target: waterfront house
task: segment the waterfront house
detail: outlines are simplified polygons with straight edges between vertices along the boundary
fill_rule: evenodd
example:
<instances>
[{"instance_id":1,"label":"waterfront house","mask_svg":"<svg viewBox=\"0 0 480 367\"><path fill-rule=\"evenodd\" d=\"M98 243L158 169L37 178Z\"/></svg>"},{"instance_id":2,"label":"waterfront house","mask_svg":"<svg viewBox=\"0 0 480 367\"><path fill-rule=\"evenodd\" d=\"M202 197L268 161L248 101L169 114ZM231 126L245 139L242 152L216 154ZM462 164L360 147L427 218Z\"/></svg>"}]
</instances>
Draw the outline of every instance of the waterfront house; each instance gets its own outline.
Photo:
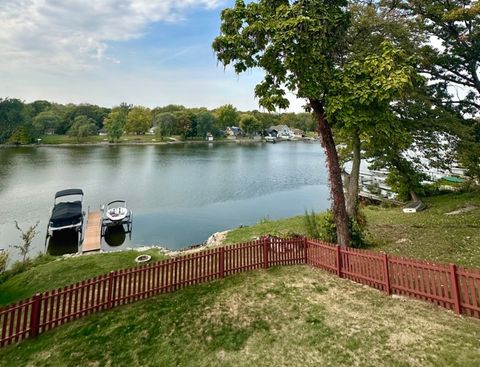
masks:
<instances>
[{"instance_id":1,"label":"waterfront house","mask_svg":"<svg viewBox=\"0 0 480 367\"><path fill-rule=\"evenodd\" d=\"M294 137L294 134L292 130L286 125L277 125L275 126L271 126L268 130L267 128L267 133L269 136L277 138L290 139Z\"/></svg>"},{"instance_id":2,"label":"waterfront house","mask_svg":"<svg viewBox=\"0 0 480 367\"><path fill-rule=\"evenodd\" d=\"M301 138L305 137L305 132L303 130L295 128L291 129L291 130L293 133L295 138Z\"/></svg>"},{"instance_id":3,"label":"waterfront house","mask_svg":"<svg viewBox=\"0 0 480 367\"><path fill-rule=\"evenodd\" d=\"M228 137L235 137L242 136L243 134L243 130L240 128L235 126L231 126L226 128L225 133Z\"/></svg>"}]
</instances>

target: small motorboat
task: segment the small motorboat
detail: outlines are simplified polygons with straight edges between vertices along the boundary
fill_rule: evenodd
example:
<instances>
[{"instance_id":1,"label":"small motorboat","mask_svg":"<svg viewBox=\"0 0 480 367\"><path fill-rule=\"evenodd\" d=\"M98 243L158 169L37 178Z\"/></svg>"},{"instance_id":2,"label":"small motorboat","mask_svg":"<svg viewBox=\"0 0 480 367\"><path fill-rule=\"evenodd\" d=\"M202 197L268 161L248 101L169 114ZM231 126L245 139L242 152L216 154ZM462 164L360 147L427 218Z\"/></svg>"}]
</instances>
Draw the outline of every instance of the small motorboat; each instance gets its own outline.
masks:
<instances>
[{"instance_id":1,"label":"small motorboat","mask_svg":"<svg viewBox=\"0 0 480 367\"><path fill-rule=\"evenodd\" d=\"M110 202L102 207L103 216L102 217L102 237L105 237L108 228L113 227L123 227L124 231L131 234L132 226L133 215L132 211L128 208L125 200L115 200Z\"/></svg>"},{"instance_id":2,"label":"small motorboat","mask_svg":"<svg viewBox=\"0 0 480 367\"><path fill-rule=\"evenodd\" d=\"M122 200L116 200L107 204L104 209L105 217L113 223L119 222L123 222L124 220L129 218L132 212L127 208L126 201Z\"/></svg>"}]
</instances>

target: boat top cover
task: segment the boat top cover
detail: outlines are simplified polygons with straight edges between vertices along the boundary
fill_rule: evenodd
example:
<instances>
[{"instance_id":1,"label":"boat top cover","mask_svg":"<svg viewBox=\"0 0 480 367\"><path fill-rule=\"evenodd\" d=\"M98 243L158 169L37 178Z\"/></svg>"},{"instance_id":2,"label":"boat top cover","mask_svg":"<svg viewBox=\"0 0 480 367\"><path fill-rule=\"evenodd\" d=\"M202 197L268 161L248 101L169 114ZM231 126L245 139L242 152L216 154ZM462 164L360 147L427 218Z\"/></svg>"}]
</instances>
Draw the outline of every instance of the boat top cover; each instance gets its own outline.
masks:
<instances>
[{"instance_id":1,"label":"boat top cover","mask_svg":"<svg viewBox=\"0 0 480 367\"><path fill-rule=\"evenodd\" d=\"M82 190L80 189L65 189L67 190L62 190L57 192L55 195L55 199L66 196L75 195L84 195Z\"/></svg>"},{"instance_id":2,"label":"boat top cover","mask_svg":"<svg viewBox=\"0 0 480 367\"><path fill-rule=\"evenodd\" d=\"M78 224L82 219L83 215L82 210L82 205L81 201L74 201L72 202L61 202L55 205L52 211L52 214L50 220L50 227L61 227Z\"/></svg>"}]
</instances>

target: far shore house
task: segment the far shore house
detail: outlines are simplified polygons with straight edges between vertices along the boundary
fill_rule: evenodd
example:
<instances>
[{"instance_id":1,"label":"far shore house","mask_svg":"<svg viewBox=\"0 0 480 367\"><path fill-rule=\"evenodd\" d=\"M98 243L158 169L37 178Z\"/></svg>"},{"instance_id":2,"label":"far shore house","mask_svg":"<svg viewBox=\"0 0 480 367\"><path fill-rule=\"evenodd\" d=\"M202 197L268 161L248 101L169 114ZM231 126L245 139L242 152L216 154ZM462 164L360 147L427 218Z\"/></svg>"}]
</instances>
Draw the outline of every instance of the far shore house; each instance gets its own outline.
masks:
<instances>
[{"instance_id":1,"label":"far shore house","mask_svg":"<svg viewBox=\"0 0 480 367\"><path fill-rule=\"evenodd\" d=\"M209 141L213 141L214 139L213 135L209 132L206 134L206 140Z\"/></svg>"},{"instance_id":2,"label":"far shore house","mask_svg":"<svg viewBox=\"0 0 480 367\"><path fill-rule=\"evenodd\" d=\"M272 126L268 129L267 130L267 134L272 137L278 138L289 139L294 137L294 133L293 132L287 125L275 125L277 126Z\"/></svg>"},{"instance_id":3,"label":"far shore house","mask_svg":"<svg viewBox=\"0 0 480 367\"><path fill-rule=\"evenodd\" d=\"M305 137L305 132L303 130L295 128L291 129L291 130L293 133L295 138L301 138Z\"/></svg>"},{"instance_id":4,"label":"far shore house","mask_svg":"<svg viewBox=\"0 0 480 367\"><path fill-rule=\"evenodd\" d=\"M226 128L225 133L228 136L226 137L231 137L235 138L243 135L243 130L240 128L235 126L231 126Z\"/></svg>"}]
</instances>

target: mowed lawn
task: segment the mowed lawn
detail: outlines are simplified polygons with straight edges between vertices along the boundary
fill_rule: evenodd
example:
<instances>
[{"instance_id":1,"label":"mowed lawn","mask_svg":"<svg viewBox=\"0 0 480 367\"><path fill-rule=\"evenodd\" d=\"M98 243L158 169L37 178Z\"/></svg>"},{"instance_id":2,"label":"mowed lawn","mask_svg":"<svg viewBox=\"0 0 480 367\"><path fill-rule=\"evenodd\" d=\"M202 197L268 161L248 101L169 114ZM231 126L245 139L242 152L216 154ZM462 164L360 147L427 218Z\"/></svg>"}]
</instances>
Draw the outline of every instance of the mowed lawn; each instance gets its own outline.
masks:
<instances>
[{"instance_id":1,"label":"mowed lawn","mask_svg":"<svg viewBox=\"0 0 480 367\"><path fill-rule=\"evenodd\" d=\"M367 220L366 233L366 242L370 250L387 252L392 254L437 262L451 262L471 268L480 268L480 192L455 193L437 196L423 199L428 208L420 213L410 214L405 214L400 207L385 208L377 206L369 206L361 208ZM248 241L260 235L271 234L282 236L287 236L293 234L308 235L303 216L297 216L276 221L264 220L255 225L235 229L227 234L225 243L232 243ZM446 214L459 210L467 208L467 212L451 215Z\"/></svg>"},{"instance_id":2,"label":"mowed lawn","mask_svg":"<svg viewBox=\"0 0 480 367\"><path fill-rule=\"evenodd\" d=\"M82 256L66 257L60 257L56 258L48 255L38 257L25 267L21 272L12 274L12 270L0 275L0 306L8 304L31 296L38 292L42 292L55 289L119 269L131 267L138 265L134 259L141 254L147 254L151 256L153 261L159 261L167 258L163 253L156 249L151 249L140 253L137 251L129 251L92 254Z\"/></svg>"},{"instance_id":3,"label":"mowed lawn","mask_svg":"<svg viewBox=\"0 0 480 367\"><path fill-rule=\"evenodd\" d=\"M480 192L442 195L425 199L427 210L414 214L403 214L400 208L385 209L371 206L366 208L365 212L367 217L368 225L367 240L371 245L372 249L405 256L423 259L435 262L451 262L468 267L480 268ZM466 209L467 212L456 214L447 214Z\"/></svg>"},{"instance_id":4,"label":"mowed lawn","mask_svg":"<svg viewBox=\"0 0 480 367\"><path fill-rule=\"evenodd\" d=\"M292 266L252 272L234 276L204 285L194 286L179 291L93 315L50 331L33 340L29 340L0 350L0 366L438 366L477 366L480 359L480 320L458 316L451 312L423 302L400 298L389 297L378 291L306 266Z\"/></svg>"}]
</instances>

